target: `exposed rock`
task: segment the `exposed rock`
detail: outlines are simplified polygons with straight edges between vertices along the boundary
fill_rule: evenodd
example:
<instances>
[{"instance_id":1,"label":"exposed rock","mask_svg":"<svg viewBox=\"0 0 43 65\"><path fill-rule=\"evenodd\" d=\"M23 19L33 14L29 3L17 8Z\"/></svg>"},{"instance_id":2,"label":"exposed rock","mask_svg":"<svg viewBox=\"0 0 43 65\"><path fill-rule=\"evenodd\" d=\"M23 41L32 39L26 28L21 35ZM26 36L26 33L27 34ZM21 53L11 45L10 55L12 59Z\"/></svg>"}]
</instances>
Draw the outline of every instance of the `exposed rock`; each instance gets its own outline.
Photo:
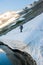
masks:
<instances>
[{"instance_id":1,"label":"exposed rock","mask_svg":"<svg viewBox=\"0 0 43 65\"><path fill-rule=\"evenodd\" d=\"M31 55L26 52L21 51L17 49L14 50L14 56L15 54L16 58L22 63L18 65L37 65L35 60L31 57ZM16 62L17 62L17 61L16 60Z\"/></svg>"}]
</instances>

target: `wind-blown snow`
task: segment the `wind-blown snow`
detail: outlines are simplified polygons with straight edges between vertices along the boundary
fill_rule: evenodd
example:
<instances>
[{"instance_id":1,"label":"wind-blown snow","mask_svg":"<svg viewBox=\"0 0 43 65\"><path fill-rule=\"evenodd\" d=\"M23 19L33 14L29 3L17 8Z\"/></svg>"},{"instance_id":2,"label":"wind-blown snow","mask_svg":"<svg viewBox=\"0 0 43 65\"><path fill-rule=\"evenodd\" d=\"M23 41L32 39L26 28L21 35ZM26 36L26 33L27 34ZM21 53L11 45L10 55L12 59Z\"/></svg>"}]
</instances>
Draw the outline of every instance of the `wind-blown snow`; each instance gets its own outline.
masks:
<instances>
[{"instance_id":1,"label":"wind-blown snow","mask_svg":"<svg viewBox=\"0 0 43 65\"><path fill-rule=\"evenodd\" d=\"M8 44L8 45L13 47L14 49L15 47L18 48L16 47L20 48L25 51L31 54L33 58L37 61L37 65L43 65L43 13L39 15L27 23L23 25L24 29L23 27L23 32L21 34L20 31L19 27L15 29L10 32L9 32L5 35L4 35L1 37L0 38L1 42L2 40L3 42ZM27 44L27 48L26 46ZM20 45L17 45L18 44Z\"/></svg>"}]
</instances>

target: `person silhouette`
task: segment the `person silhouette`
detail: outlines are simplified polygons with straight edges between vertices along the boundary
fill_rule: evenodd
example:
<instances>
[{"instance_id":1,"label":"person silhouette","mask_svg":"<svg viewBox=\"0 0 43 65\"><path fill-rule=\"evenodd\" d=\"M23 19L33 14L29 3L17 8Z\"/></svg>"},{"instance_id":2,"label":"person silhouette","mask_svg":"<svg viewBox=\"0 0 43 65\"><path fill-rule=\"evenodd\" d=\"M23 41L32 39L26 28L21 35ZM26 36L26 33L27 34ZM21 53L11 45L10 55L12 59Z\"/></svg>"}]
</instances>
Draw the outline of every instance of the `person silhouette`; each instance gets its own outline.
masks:
<instances>
[{"instance_id":1,"label":"person silhouette","mask_svg":"<svg viewBox=\"0 0 43 65\"><path fill-rule=\"evenodd\" d=\"M20 31L21 33L23 29L23 25L20 25Z\"/></svg>"}]
</instances>

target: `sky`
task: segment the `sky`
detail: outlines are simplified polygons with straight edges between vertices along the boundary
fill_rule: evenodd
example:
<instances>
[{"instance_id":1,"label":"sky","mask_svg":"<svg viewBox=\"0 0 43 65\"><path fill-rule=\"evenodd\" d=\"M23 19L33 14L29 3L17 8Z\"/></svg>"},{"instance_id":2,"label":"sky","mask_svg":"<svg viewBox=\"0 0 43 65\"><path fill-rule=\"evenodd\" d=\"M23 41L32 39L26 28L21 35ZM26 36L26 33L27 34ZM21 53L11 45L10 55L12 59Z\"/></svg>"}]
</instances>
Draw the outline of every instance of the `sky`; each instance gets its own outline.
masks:
<instances>
[{"instance_id":1,"label":"sky","mask_svg":"<svg viewBox=\"0 0 43 65\"><path fill-rule=\"evenodd\" d=\"M33 3L34 1L38 1L36 0L0 0L0 13L7 12L5 11L10 11L15 10L13 11L17 10L16 11L21 9L28 5L29 4Z\"/></svg>"}]
</instances>

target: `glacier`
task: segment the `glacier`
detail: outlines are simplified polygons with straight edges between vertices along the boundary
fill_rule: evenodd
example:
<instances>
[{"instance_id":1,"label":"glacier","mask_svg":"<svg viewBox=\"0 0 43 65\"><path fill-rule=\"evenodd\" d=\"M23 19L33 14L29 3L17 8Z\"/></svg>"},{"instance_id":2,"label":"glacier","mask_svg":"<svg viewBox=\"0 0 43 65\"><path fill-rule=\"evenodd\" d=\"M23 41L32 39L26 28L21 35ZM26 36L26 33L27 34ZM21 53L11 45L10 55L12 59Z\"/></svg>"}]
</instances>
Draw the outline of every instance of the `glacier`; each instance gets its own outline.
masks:
<instances>
[{"instance_id":1,"label":"glacier","mask_svg":"<svg viewBox=\"0 0 43 65\"><path fill-rule=\"evenodd\" d=\"M1 41L8 45L12 48L15 49L15 48L20 49L23 51L25 51L29 53L29 55L30 53L32 57L36 60L37 64L38 65L43 65L43 13L42 13L33 19L29 21L25 24L23 26L23 32L21 34L20 29L18 26L16 29L14 29L6 34L7 35L0 36L0 41Z\"/></svg>"}]
</instances>

